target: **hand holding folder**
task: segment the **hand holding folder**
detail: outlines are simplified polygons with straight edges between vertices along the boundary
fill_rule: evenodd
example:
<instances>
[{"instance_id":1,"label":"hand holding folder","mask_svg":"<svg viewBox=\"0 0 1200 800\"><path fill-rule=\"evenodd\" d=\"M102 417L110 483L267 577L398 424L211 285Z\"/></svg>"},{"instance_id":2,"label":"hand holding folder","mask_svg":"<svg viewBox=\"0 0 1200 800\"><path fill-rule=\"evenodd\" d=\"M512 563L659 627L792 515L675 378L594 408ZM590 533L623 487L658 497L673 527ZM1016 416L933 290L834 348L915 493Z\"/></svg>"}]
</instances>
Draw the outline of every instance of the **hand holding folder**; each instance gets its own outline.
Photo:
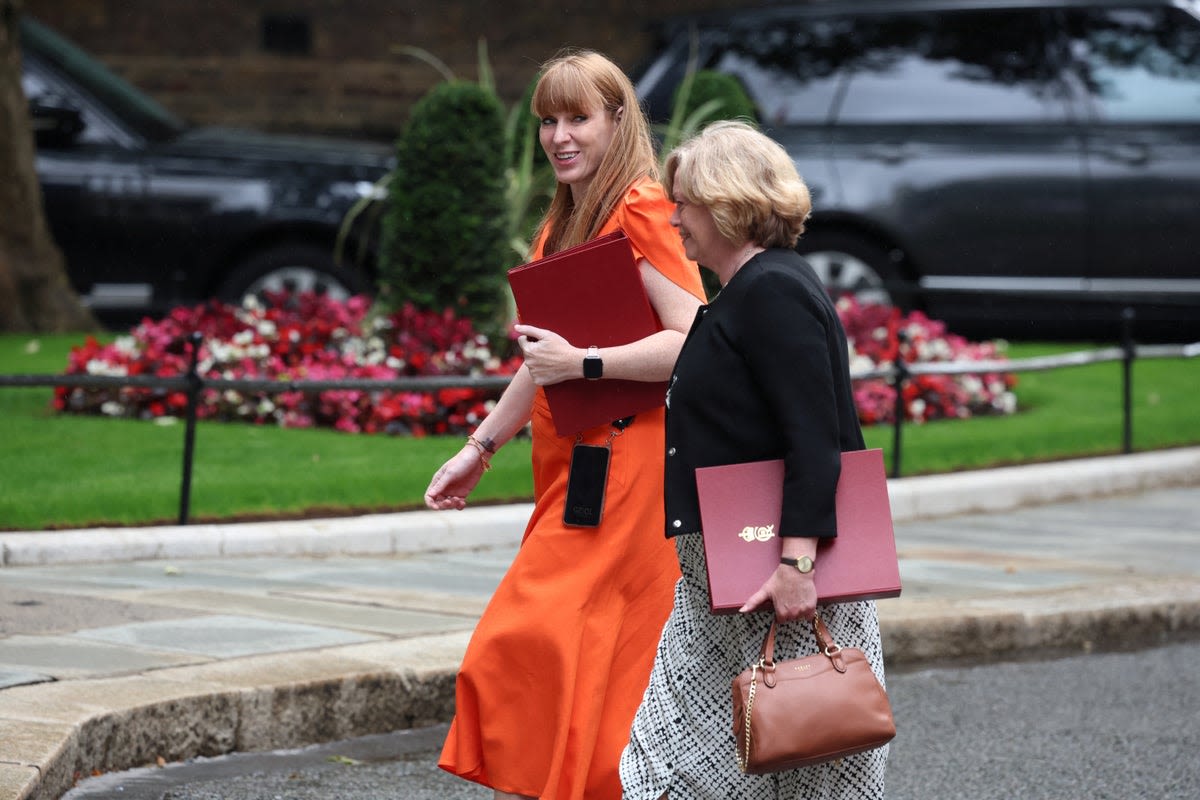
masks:
<instances>
[{"instance_id":1,"label":"hand holding folder","mask_svg":"<svg viewBox=\"0 0 1200 800\"><path fill-rule=\"evenodd\" d=\"M558 333L574 347L610 347L635 342L663 329L647 295L629 241L623 232L618 231L509 270L508 276L521 322ZM664 405L666 383L605 379L590 381L581 378L544 387L557 434L566 437L589 428Z\"/></svg>"},{"instance_id":2,"label":"hand holding folder","mask_svg":"<svg viewBox=\"0 0 1200 800\"><path fill-rule=\"evenodd\" d=\"M714 613L736 613L778 566L783 546L778 535L782 506L783 460L771 460L698 468L696 475L710 596L710 610ZM886 479L881 449L842 452L842 467L836 492L837 538L819 540L814 577L819 603L847 602L900 596L901 584Z\"/></svg>"}]
</instances>

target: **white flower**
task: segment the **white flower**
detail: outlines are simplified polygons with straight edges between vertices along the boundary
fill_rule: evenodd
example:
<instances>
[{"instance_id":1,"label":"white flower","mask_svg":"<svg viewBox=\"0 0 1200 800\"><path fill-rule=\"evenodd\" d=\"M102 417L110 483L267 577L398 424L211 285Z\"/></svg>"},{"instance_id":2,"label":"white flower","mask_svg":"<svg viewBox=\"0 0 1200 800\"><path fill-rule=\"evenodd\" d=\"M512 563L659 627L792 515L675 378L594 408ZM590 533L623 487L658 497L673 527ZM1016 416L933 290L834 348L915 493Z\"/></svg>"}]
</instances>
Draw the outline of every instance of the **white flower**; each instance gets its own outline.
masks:
<instances>
[{"instance_id":1,"label":"white flower","mask_svg":"<svg viewBox=\"0 0 1200 800\"><path fill-rule=\"evenodd\" d=\"M231 360L233 353L233 349L223 342L214 339L209 345L209 351L212 362L219 363L224 363Z\"/></svg>"},{"instance_id":2,"label":"white flower","mask_svg":"<svg viewBox=\"0 0 1200 800\"><path fill-rule=\"evenodd\" d=\"M874 369L875 365L870 357L860 354L853 354L850 361L849 365L851 373L866 372Z\"/></svg>"},{"instance_id":3,"label":"white flower","mask_svg":"<svg viewBox=\"0 0 1200 800\"><path fill-rule=\"evenodd\" d=\"M140 353L137 340L132 336L119 336L112 342L115 349L123 354L131 356L135 356Z\"/></svg>"},{"instance_id":4,"label":"white flower","mask_svg":"<svg viewBox=\"0 0 1200 800\"><path fill-rule=\"evenodd\" d=\"M93 375L126 376L128 371L125 366L120 364L111 364L105 361L98 359L92 359L87 363L86 368L87 373Z\"/></svg>"},{"instance_id":5,"label":"white flower","mask_svg":"<svg viewBox=\"0 0 1200 800\"><path fill-rule=\"evenodd\" d=\"M271 338L277 335L277 328L273 320L263 320L257 324L257 330L259 335L265 338Z\"/></svg>"}]
</instances>

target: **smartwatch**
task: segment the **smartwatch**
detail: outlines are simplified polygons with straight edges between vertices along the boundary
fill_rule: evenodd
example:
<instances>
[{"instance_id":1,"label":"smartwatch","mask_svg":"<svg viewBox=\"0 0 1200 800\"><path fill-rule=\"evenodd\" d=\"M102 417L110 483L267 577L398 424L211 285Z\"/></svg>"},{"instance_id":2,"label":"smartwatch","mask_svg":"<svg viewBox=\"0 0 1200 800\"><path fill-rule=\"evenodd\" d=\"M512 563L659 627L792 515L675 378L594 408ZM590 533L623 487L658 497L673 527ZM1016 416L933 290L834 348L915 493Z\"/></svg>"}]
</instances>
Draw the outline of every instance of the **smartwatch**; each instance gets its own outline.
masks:
<instances>
[{"instance_id":1,"label":"smartwatch","mask_svg":"<svg viewBox=\"0 0 1200 800\"><path fill-rule=\"evenodd\" d=\"M583 374L585 379L590 380L597 380L601 378L603 374L603 362L598 352L598 347L590 346L583 360Z\"/></svg>"}]
</instances>

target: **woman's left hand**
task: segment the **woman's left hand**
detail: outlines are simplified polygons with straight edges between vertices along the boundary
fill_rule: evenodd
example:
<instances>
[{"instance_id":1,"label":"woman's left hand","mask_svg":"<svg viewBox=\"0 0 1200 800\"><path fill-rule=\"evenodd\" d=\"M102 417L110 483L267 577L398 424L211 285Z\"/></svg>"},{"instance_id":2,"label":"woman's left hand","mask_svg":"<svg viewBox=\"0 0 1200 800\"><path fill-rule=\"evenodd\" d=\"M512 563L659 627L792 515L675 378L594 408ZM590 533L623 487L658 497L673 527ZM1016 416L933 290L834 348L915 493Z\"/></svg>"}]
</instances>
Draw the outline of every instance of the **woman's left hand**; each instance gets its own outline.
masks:
<instances>
[{"instance_id":1,"label":"woman's left hand","mask_svg":"<svg viewBox=\"0 0 1200 800\"><path fill-rule=\"evenodd\" d=\"M780 564L758 591L754 593L739 611L743 613L758 610L770 602L775 611L776 620L781 623L801 619L810 619L816 614L817 596L812 573L801 573L794 567Z\"/></svg>"},{"instance_id":2,"label":"woman's left hand","mask_svg":"<svg viewBox=\"0 0 1200 800\"><path fill-rule=\"evenodd\" d=\"M523 352L525 365L535 384L539 386L553 385L565 381L582 377L582 363L585 351L573 346L562 337L551 331L524 324L516 324L513 329L519 335L518 342Z\"/></svg>"}]
</instances>

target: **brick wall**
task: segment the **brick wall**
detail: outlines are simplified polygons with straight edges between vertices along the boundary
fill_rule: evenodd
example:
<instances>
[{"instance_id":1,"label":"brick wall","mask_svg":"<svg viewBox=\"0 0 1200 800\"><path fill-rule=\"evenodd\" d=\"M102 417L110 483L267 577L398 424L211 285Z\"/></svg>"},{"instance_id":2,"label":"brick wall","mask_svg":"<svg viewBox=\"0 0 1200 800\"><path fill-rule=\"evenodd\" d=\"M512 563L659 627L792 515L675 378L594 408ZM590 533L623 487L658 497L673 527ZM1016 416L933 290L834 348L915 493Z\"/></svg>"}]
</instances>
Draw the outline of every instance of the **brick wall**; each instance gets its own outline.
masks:
<instances>
[{"instance_id":1,"label":"brick wall","mask_svg":"<svg viewBox=\"0 0 1200 800\"><path fill-rule=\"evenodd\" d=\"M36 0L27 9L183 117L197 122L244 126L281 131L307 131L389 139L402 127L408 108L441 78L437 72L422 60L392 52L397 45L419 46L437 56L460 78L477 78L477 41L485 38L498 90L507 103L519 98L538 65L562 46L590 47L605 52L629 70L650 50L649 22L668 14L754 4L713 0L553 0L437 0L73 0Z\"/></svg>"}]
</instances>

